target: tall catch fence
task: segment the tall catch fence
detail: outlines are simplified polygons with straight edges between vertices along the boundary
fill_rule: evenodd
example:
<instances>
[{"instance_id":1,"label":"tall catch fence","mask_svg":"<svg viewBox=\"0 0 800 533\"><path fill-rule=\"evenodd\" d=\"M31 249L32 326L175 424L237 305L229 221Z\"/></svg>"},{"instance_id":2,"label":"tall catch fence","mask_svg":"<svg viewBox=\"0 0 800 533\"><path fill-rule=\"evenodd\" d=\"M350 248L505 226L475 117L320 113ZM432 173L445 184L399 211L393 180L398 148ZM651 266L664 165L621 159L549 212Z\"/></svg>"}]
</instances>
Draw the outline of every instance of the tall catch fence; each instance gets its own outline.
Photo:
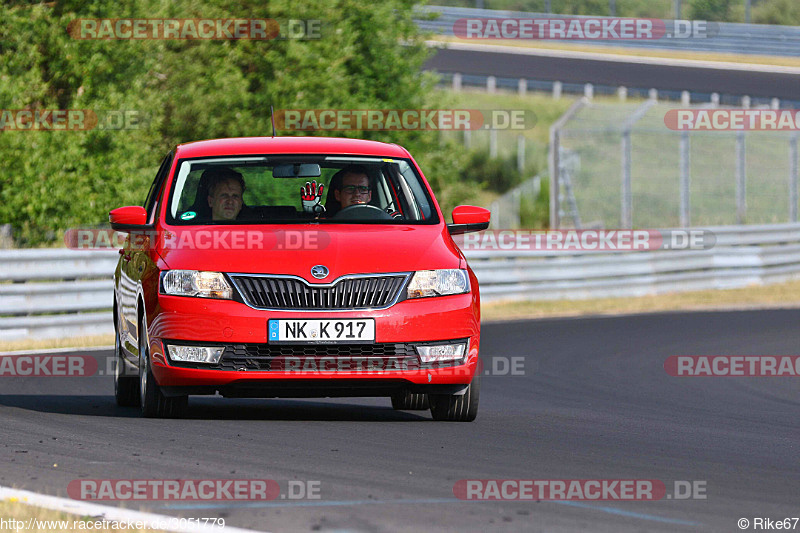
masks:
<instances>
[{"instance_id":1,"label":"tall catch fence","mask_svg":"<svg viewBox=\"0 0 800 533\"><path fill-rule=\"evenodd\" d=\"M640 228L767 224L798 222L798 131L675 131L666 126L665 117L671 109L710 109L714 106L690 106L651 100L635 103L593 103L584 98L578 101L551 129L550 162L551 228L583 227Z\"/></svg>"}]
</instances>

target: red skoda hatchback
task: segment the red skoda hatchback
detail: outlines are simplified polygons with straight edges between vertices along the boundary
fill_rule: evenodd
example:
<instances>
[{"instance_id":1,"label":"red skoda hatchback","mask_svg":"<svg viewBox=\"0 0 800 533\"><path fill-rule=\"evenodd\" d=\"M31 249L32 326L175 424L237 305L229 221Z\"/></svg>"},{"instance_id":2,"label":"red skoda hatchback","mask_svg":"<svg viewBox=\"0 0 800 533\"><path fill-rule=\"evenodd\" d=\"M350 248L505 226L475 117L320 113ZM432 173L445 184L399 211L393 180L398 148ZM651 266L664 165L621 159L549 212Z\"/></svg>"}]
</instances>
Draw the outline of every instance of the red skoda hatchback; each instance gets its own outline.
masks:
<instances>
[{"instance_id":1,"label":"red skoda hatchback","mask_svg":"<svg viewBox=\"0 0 800 533\"><path fill-rule=\"evenodd\" d=\"M464 205L453 210L453 224L447 224L426 180L408 151L399 146L363 140L324 138L239 138L203 141L180 145L163 160L143 207L121 207L109 213L113 229L129 233L115 273L114 314L116 349L115 395L119 406L140 406L144 417L177 417L186 409L189 395L221 395L227 397L320 397L389 396L395 409L430 410L435 420L472 421L477 415L480 380L479 371L480 310L477 279L450 235L488 228L489 211Z\"/></svg>"}]
</instances>

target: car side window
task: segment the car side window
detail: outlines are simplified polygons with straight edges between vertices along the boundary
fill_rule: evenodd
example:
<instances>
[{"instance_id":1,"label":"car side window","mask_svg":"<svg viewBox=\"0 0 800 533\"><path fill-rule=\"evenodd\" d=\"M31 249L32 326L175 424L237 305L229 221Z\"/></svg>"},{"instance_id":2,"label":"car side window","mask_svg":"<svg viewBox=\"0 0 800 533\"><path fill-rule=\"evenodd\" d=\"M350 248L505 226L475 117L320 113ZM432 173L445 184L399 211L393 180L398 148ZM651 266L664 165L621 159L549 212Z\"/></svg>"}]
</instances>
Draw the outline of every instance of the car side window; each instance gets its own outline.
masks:
<instances>
[{"instance_id":1,"label":"car side window","mask_svg":"<svg viewBox=\"0 0 800 533\"><path fill-rule=\"evenodd\" d=\"M144 206L148 214L148 223L152 223L155 218L155 214L157 210L157 198L163 182L171 167L174 153L170 152L164 159L149 190Z\"/></svg>"}]
</instances>

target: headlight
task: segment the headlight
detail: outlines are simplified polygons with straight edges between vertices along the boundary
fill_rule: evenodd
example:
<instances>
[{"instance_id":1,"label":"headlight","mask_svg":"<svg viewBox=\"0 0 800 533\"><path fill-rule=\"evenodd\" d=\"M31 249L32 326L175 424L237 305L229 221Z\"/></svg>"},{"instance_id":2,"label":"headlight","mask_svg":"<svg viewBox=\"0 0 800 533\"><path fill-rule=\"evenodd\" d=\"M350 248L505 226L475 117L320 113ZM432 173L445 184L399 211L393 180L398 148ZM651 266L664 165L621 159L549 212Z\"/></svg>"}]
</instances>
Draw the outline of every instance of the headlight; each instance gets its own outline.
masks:
<instances>
[{"instance_id":1,"label":"headlight","mask_svg":"<svg viewBox=\"0 0 800 533\"><path fill-rule=\"evenodd\" d=\"M223 347L184 346L168 345L168 350L170 358L174 361L201 363L217 364L218 363L224 349Z\"/></svg>"},{"instance_id":2,"label":"headlight","mask_svg":"<svg viewBox=\"0 0 800 533\"><path fill-rule=\"evenodd\" d=\"M222 273L215 272L184 270L170 270L161 273L161 284L163 294L209 298L232 299L232 289Z\"/></svg>"},{"instance_id":3,"label":"headlight","mask_svg":"<svg viewBox=\"0 0 800 533\"><path fill-rule=\"evenodd\" d=\"M468 276L466 270L454 269L444 269L440 270L436 270L416 271L407 289L407 298L418 298L468 293L470 289Z\"/></svg>"},{"instance_id":4,"label":"headlight","mask_svg":"<svg viewBox=\"0 0 800 533\"><path fill-rule=\"evenodd\" d=\"M416 350L420 357L421 362L425 364L436 363L460 361L467 352L467 347L468 343L461 342L461 343L430 345L417 345Z\"/></svg>"}]
</instances>

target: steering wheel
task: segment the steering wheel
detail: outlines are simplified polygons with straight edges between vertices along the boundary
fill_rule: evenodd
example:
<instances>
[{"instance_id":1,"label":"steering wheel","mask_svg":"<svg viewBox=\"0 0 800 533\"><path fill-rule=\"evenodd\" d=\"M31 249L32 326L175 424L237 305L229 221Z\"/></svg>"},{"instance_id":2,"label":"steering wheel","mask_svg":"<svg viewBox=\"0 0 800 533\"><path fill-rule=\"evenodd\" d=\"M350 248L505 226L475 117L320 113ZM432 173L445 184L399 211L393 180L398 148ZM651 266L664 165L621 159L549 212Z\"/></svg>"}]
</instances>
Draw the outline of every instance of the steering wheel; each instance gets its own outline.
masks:
<instances>
[{"instance_id":1,"label":"steering wheel","mask_svg":"<svg viewBox=\"0 0 800 533\"><path fill-rule=\"evenodd\" d=\"M364 220L392 220L392 217L387 213L381 209L375 206L367 204L355 204L339 210L332 218L337 219Z\"/></svg>"}]
</instances>

